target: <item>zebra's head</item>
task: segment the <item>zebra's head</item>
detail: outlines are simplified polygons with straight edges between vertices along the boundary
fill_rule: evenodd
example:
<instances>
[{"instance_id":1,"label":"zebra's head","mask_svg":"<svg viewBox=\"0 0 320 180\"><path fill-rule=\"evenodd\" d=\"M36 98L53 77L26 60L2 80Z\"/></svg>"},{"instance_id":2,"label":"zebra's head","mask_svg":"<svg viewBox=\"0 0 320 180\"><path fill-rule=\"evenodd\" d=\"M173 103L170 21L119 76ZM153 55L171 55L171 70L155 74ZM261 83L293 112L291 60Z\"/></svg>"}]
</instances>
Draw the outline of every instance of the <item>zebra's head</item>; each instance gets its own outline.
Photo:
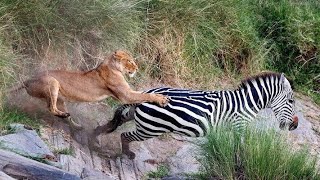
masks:
<instances>
[{"instance_id":1,"label":"zebra's head","mask_svg":"<svg viewBox=\"0 0 320 180\"><path fill-rule=\"evenodd\" d=\"M273 78L278 78L278 86L277 84L275 90L278 89L276 94L273 98L271 102L271 108L274 112L277 120L278 120L280 124L279 128L284 129L287 127L290 131L296 129L298 125L298 118L295 114L295 102L293 94L293 91L289 82L285 77L283 73L279 77L275 77ZM276 85L276 79L274 82L275 82Z\"/></svg>"}]
</instances>

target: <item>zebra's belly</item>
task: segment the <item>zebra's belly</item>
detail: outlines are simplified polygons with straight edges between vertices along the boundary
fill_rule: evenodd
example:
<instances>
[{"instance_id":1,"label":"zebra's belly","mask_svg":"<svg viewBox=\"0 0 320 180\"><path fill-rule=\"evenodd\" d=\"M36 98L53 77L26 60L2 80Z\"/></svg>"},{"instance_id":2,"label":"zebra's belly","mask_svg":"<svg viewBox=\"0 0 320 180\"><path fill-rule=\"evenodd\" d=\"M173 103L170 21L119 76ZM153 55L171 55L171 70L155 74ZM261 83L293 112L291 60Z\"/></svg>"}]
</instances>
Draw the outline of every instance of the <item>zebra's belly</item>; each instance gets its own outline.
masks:
<instances>
[{"instance_id":1,"label":"zebra's belly","mask_svg":"<svg viewBox=\"0 0 320 180\"><path fill-rule=\"evenodd\" d=\"M160 107L156 105L148 103L144 103L138 106L137 107L135 113L135 119L137 127L144 131L148 134L156 134L168 132L171 132L192 137L197 137L205 135L210 125L210 121L207 116L208 114L200 111L185 107L181 106L173 106L171 101L166 107Z\"/></svg>"}]
</instances>

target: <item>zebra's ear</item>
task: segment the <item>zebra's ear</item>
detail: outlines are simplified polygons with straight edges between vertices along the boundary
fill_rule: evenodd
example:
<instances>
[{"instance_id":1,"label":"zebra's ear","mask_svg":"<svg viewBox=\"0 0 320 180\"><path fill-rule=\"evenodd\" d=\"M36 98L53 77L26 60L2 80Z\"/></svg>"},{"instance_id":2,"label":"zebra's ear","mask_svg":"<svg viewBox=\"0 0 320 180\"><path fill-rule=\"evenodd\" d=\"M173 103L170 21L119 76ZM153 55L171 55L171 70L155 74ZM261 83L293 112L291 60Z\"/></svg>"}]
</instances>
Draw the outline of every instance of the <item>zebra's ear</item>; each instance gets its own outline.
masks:
<instances>
[{"instance_id":1,"label":"zebra's ear","mask_svg":"<svg viewBox=\"0 0 320 180\"><path fill-rule=\"evenodd\" d=\"M281 73L280 80L281 84L283 85L285 89L291 89L291 87L290 83L286 78L284 75L284 73Z\"/></svg>"}]
</instances>

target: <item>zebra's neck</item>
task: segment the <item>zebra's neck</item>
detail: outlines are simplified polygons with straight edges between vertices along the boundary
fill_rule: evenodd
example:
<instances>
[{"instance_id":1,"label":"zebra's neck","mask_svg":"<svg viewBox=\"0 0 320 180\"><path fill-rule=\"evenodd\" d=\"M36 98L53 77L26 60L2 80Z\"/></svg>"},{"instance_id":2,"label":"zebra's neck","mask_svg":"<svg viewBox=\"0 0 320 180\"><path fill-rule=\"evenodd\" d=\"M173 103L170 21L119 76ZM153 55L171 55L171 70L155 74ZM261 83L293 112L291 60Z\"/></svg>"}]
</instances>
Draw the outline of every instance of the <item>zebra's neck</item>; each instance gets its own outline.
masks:
<instances>
[{"instance_id":1,"label":"zebra's neck","mask_svg":"<svg viewBox=\"0 0 320 180\"><path fill-rule=\"evenodd\" d=\"M259 83L254 82L250 82L245 86L233 91L219 91L220 96L219 100L215 103L217 110L213 113L217 123L219 119L224 119L232 121L237 121L238 118L245 119L249 121L255 118L259 111L268 107L269 107L271 101L274 95L268 91L268 87Z\"/></svg>"},{"instance_id":2,"label":"zebra's neck","mask_svg":"<svg viewBox=\"0 0 320 180\"><path fill-rule=\"evenodd\" d=\"M275 93L270 93L273 92L271 87L269 87L265 84L254 80L253 81L249 81L246 85L241 88L234 91L234 93L238 96L236 97L242 101L242 103L243 111L247 112L251 114L251 118L254 118L260 110L270 107L270 104L272 100L275 95Z\"/></svg>"}]
</instances>

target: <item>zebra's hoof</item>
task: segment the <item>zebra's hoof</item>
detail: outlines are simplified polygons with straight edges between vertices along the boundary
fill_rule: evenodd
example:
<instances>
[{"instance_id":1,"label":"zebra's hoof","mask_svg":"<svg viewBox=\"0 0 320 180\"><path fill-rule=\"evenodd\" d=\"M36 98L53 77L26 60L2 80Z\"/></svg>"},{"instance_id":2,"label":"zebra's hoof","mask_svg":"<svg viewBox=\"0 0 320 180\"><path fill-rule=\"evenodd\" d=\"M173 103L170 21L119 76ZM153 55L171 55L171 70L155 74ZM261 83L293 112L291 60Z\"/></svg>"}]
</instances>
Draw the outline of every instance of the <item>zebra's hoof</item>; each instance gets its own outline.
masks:
<instances>
[{"instance_id":1,"label":"zebra's hoof","mask_svg":"<svg viewBox=\"0 0 320 180\"><path fill-rule=\"evenodd\" d=\"M97 152L101 151L101 146L98 139L97 138L92 136L91 139L93 140L89 141L90 150L91 149Z\"/></svg>"},{"instance_id":2,"label":"zebra's hoof","mask_svg":"<svg viewBox=\"0 0 320 180\"><path fill-rule=\"evenodd\" d=\"M135 158L135 153L131 151L128 151L124 152L125 156L126 154L128 158L132 160L133 159Z\"/></svg>"}]
</instances>

